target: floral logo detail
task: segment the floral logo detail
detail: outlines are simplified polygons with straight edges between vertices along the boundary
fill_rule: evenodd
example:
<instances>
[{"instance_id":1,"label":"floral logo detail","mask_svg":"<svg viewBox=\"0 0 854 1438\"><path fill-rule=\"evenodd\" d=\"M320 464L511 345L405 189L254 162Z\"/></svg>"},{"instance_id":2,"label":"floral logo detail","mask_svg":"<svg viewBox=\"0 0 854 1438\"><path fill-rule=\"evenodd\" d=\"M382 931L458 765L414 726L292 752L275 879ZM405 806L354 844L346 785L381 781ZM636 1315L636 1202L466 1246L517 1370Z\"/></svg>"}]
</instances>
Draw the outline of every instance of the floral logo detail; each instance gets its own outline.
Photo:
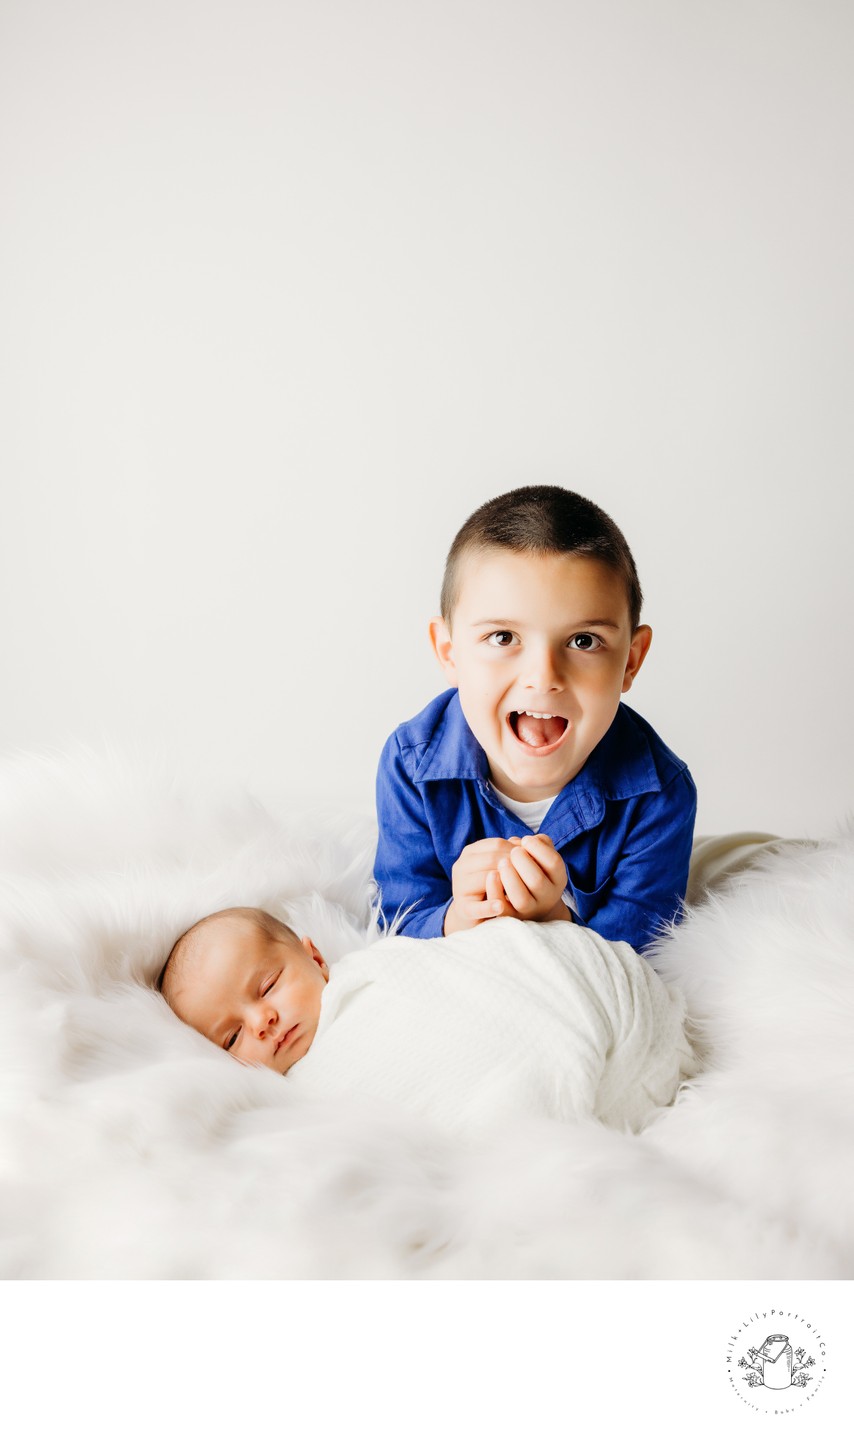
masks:
<instances>
[{"instance_id":1,"label":"floral logo detail","mask_svg":"<svg viewBox=\"0 0 854 1438\"><path fill-rule=\"evenodd\" d=\"M812 1404L821 1389L827 1374L827 1341L820 1326L797 1310L794 1303L791 1308L786 1306L769 1308L746 1315L732 1329L727 1347L726 1368L728 1383L735 1397L750 1410L768 1415L783 1415Z\"/></svg>"},{"instance_id":2,"label":"floral logo detail","mask_svg":"<svg viewBox=\"0 0 854 1438\"><path fill-rule=\"evenodd\" d=\"M770 1334L760 1348L750 1347L745 1355L738 1360L738 1367L750 1370L741 1377L750 1388L763 1387L779 1390L791 1387L805 1387L814 1377L805 1370L815 1365L815 1358L807 1355L804 1346L793 1350L786 1334Z\"/></svg>"}]
</instances>

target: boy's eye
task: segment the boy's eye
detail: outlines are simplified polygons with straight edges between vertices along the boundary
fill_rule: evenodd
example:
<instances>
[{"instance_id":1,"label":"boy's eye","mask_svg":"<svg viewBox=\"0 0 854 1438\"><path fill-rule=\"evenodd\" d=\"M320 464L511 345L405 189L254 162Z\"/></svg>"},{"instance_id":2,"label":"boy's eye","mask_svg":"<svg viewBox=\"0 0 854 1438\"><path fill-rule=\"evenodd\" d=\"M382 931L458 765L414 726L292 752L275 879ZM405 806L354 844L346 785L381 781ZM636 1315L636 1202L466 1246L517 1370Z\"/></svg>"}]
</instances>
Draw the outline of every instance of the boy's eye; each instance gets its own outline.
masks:
<instances>
[{"instance_id":1,"label":"boy's eye","mask_svg":"<svg viewBox=\"0 0 854 1438\"><path fill-rule=\"evenodd\" d=\"M508 647L513 643L514 637L512 631L495 631L487 636L487 642L494 647Z\"/></svg>"},{"instance_id":2,"label":"boy's eye","mask_svg":"<svg viewBox=\"0 0 854 1438\"><path fill-rule=\"evenodd\" d=\"M281 970L279 973L271 977L264 985L261 990L261 995L264 996L274 987L281 975Z\"/></svg>"},{"instance_id":3,"label":"boy's eye","mask_svg":"<svg viewBox=\"0 0 854 1438\"><path fill-rule=\"evenodd\" d=\"M240 1033L240 1028L228 1037L223 1046L228 1051L235 1045Z\"/></svg>"},{"instance_id":4,"label":"boy's eye","mask_svg":"<svg viewBox=\"0 0 854 1438\"><path fill-rule=\"evenodd\" d=\"M584 652L593 652L602 646L602 641L596 636L590 633L581 633L573 636L569 642L569 647Z\"/></svg>"}]
</instances>

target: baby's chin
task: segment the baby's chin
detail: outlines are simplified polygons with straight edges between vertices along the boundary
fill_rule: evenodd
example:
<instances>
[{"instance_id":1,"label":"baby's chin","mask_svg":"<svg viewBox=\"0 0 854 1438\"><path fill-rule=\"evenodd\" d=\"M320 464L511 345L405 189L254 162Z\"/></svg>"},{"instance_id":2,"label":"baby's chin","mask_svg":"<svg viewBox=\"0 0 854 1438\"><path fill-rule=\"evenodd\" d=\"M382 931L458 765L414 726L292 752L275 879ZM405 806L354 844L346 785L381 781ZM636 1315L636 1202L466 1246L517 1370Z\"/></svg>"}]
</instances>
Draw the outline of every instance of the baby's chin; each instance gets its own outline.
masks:
<instances>
[{"instance_id":1,"label":"baby's chin","mask_svg":"<svg viewBox=\"0 0 854 1438\"><path fill-rule=\"evenodd\" d=\"M285 1046L274 1056L268 1065L281 1074L287 1073L301 1061L310 1050L314 1037L314 1030L310 1033L303 1033L299 1035L292 1046Z\"/></svg>"},{"instance_id":2,"label":"baby's chin","mask_svg":"<svg viewBox=\"0 0 854 1438\"><path fill-rule=\"evenodd\" d=\"M281 1076L287 1073L299 1060L295 1058L289 1058L282 1063L278 1055L274 1055L268 1058L253 1059L245 1058L235 1054L230 1054L232 1058L243 1067L251 1068L266 1068Z\"/></svg>"}]
</instances>

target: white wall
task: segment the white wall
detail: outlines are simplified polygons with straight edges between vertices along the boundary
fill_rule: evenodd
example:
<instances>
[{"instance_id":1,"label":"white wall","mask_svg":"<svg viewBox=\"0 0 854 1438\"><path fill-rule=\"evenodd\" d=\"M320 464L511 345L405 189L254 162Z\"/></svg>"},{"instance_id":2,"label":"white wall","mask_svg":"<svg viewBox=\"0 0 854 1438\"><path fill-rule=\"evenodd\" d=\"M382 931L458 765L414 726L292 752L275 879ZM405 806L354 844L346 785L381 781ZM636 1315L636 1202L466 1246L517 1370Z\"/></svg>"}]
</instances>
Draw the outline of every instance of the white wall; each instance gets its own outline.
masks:
<instances>
[{"instance_id":1,"label":"white wall","mask_svg":"<svg viewBox=\"0 0 854 1438\"><path fill-rule=\"evenodd\" d=\"M481 500L522 482L561 482L587 493L615 515L636 552L656 642L631 699L693 767L703 832L759 827L783 833L831 833L854 807L851 776L852 166L851 7L831 0L569 0L154 0L7 0L0 11L0 302L2 309L0 750L109 738L171 755L190 772L222 772L265 792L371 802L375 764L386 733L443 686L425 638L450 538Z\"/></svg>"}]
</instances>

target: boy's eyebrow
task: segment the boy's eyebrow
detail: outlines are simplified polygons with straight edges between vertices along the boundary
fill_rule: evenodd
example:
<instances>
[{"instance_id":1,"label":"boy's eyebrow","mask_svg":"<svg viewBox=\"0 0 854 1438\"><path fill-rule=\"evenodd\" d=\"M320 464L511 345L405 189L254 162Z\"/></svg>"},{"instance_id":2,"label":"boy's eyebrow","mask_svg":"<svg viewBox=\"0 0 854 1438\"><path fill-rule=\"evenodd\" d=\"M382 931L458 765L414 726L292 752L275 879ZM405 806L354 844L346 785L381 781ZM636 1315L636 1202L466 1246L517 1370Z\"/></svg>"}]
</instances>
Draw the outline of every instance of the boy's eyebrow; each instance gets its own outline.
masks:
<instances>
[{"instance_id":1,"label":"boy's eyebrow","mask_svg":"<svg viewBox=\"0 0 854 1438\"><path fill-rule=\"evenodd\" d=\"M601 627L616 629L621 627L619 623L607 618L592 618L574 622L563 627L577 630L586 628ZM521 621L507 618L494 618L486 617L472 621L471 627L480 627L487 625L499 627L503 626L508 628L518 626Z\"/></svg>"}]
</instances>

